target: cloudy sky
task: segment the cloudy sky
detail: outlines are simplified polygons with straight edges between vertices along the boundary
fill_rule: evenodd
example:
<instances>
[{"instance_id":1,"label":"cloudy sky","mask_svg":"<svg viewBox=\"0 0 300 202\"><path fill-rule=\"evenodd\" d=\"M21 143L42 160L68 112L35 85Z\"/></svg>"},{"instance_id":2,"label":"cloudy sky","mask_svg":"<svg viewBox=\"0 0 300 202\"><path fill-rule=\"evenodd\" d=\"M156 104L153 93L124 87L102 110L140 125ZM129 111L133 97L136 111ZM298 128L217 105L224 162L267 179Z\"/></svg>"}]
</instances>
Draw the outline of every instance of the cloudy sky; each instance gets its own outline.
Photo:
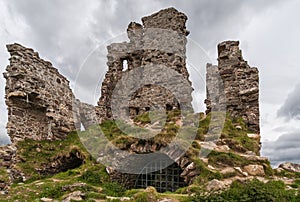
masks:
<instances>
[{"instance_id":1,"label":"cloudy sky","mask_svg":"<svg viewBox=\"0 0 300 202\"><path fill-rule=\"evenodd\" d=\"M4 72L7 65L9 56L5 48L5 44L17 42L31 48L39 52L41 57L51 61L71 82L71 86L75 92L76 96L87 102L93 103L97 99L98 93L92 93L95 97L86 96L96 89L106 69L105 64L88 71L82 67L105 63L105 44L122 41L127 25L132 21L140 22L141 17L171 6L187 14L188 18L187 28L191 31L188 41L192 41L206 53L207 57L202 63L210 62L217 63L216 47L219 42L226 40L240 40L244 57L250 65L258 67L260 71L261 132L263 144L262 154L269 157L274 165L284 161L300 162L300 81L299 77L300 71L300 39L299 13L300 1L296 0L253 0L249 1L239 0L187 0L183 1L145 0L100 0L75 0L71 1L61 0L44 1L36 0L0 0L0 64L1 72ZM5 126L7 118L4 100L4 91L5 81L1 76L0 81L0 137L7 140ZM93 58L90 53L98 47L98 51ZM203 100L199 99L197 102L200 110ZM191 55L199 53L190 48ZM78 75L83 77L78 79Z\"/></svg>"}]
</instances>

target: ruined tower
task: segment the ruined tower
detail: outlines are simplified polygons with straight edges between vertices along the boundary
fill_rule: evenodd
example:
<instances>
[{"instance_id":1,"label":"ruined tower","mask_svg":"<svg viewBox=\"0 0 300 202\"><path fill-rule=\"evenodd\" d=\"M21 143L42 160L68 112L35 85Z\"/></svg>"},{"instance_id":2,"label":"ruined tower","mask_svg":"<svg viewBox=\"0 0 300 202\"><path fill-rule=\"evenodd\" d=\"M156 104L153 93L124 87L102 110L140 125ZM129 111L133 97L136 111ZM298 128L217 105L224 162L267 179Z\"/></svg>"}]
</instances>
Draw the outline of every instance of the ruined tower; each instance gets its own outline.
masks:
<instances>
[{"instance_id":1,"label":"ruined tower","mask_svg":"<svg viewBox=\"0 0 300 202\"><path fill-rule=\"evenodd\" d=\"M224 103L226 106L226 110L232 117L236 118L241 117L245 122L250 130L259 134L260 133L259 120L259 80L258 69L255 67L250 67L247 62L242 58L242 52L239 48L239 41L225 41L218 45L218 66L207 64L207 76L206 80L208 92L207 93L207 98L205 102L207 106L207 113L217 106L217 103ZM218 88L221 84L223 92L224 90L225 97L222 98L218 97L220 88ZM216 79L219 75L220 80ZM215 100L211 100L213 96ZM218 110L216 107L214 110Z\"/></svg>"},{"instance_id":2,"label":"ruined tower","mask_svg":"<svg viewBox=\"0 0 300 202\"><path fill-rule=\"evenodd\" d=\"M188 89L185 88L185 92L176 92L179 94L186 94L179 102L173 92L175 88L180 89L180 86L170 84L182 76L190 85L189 76L186 67L186 56L185 56L188 31L186 29L185 24L187 16L173 8L170 8L160 11L147 17L142 18L143 25L133 22L129 24L127 31L129 42L118 43L114 43L108 46L107 64L109 69L102 84L101 97L98 103L98 114L101 119L108 119L112 118L112 97L117 84L125 77L133 85L127 89L131 94L128 113L133 117L147 111L161 109L171 110L181 108L192 109L191 104L192 98L191 96L192 88ZM162 81L170 77L170 72L166 71L165 67L175 71L176 73L168 84L173 89L169 89L162 85ZM133 76L124 77L125 75L134 70L136 70ZM125 91L124 95L120 94L118 95L121 100L126 93ZM158 70L152 67L162 67ZM125 64L129 67L125 70Z\"/></svg>"}]
</instances>

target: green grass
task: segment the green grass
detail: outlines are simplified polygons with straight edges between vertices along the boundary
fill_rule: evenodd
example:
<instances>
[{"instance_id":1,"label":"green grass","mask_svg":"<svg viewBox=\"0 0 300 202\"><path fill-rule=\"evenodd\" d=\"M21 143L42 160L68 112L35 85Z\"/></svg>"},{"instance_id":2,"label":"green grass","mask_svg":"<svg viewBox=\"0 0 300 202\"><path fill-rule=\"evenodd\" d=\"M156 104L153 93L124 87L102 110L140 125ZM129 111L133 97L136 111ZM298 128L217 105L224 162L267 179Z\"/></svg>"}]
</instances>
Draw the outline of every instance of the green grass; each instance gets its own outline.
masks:
<instances>
[{"instance_id":1,"label":"green grass","mask_svg":"<svg viewBox=\"0 0 300 202\"><path fill-rule=\"evenodd\" d=\"M1 167L0 170L0 183L3 182L4 183L8 183L9 181L9 176L5 168Z\"/></svg>"},{"instance_id":2,"label":"green grass","mask_svg":"<svg viewBox=\"0 0 300 202\"><path fill-rule=\"evenodd\" d=\"M293 184L290 185L291 187L297 189L295 188L300 188L300 179L295 179Z\"/></svg>"},{"instance_id":3,"label":"green grass","mask_svg":"<svg viewBox=\"0 0 300 202\"><path fill-rule=\"evenodd\" d=\"M279 201L284 202L296 202L300 201L300 195L296 194L296 191L292 190L286 190L283 181L271 181L266 184L257 180L253 180L247 183L243 183L235 181L228 190L221 193L211 193L207 195L201 194L196 195L187 199L186 201L196 202L201 201L211 202L215 201L226 202L234 202L247 201L252 202L256 201L263 202L275 202Z\"/></svg>"},{"instance_id":4,"label":"green grass","mask_svg":"<svg viewBox=\"0 0 300 202\"><path fill-rule=\"evenodd\" d=\"M82 159L83 163L92 159L89 154L81 143L76 132L75 132L68 135L66 139L62 140L50 141L37 141L29 139L17 143L17 155L23 160L16 164L16 168L21 172L24 173L27 179L41 179L49 175L50 177L53 173L47 173L47 169L43 171L43 169L51 166L50 163L56 161L60 161L65 158L69 158L72 156L77 156Z\"/></svg>"},{"instance_id":5,"label":"green grass","mask_svg":"<svg viewBox=\"0 0 300 202\"><path fill-rule=\"evenodd\" d=\"M121 184L114 182L105 182L107 183L103 183L101 187L103 188L103 193L109 196L118 197L124 196L125 194L126 189Z\"/></svg>"},{"instance_id":6,"label":"green grass","mask_svg":"<svg viewBox=\"0 0 300 202\"><path fill-rule=\"evenodd\" d=\"M208 155L209 163L209 164L218 167L222 167L227 166L234 167L238 167L246 165L249 165L251 162L245 159L240 156L230 152L229 153L225 153L213 151Z\"/></svg>"},{"instance_id":7,"label":"green grass","mask_svg":"<svg viewBox=\"0 0 300 202\"><path fill-rule=\"evenodd\" d=\"M108 182L109 182L109 177L105 170L105 167L99 164L91 166L84 170L84 172L78 178L79 181L85 182L89 184L97 186L97 185L102 184Z\"/></svg>"},{"instance_id":8,"label":"green grass","mask_svg":"<svg viewBox=\"0 0 300 202\"><path fill-rule=\"evenodd\" d=\"M213 114L209 113L205 118L201 117L199 123L199 127L198 127L196 139L200 141L205 141L222 139L227 142L230 148L234 151L242 153L246 151L252 151L259 155L260 148L260 144L259 140L250 139L247 135L249 133L253 133L252 131L248 130L246 125L242 119L243 118L232 118L228 113L225 117L225 113L215 113ZM223 127L220 136L214 131L218 131L220 127ZM242 128L237 130L236 126L240 126ZM211 121L212 117L214 117L215 121ZM224 119L224 123L222 123ZM210 134L210 136L206 135Z\"/></svg>"},{"instance_id":9,"label":"green grass","mask_svg":"<svg viewBox=\"0 0 300 202\"><path fill-rule=\"evenodd\" d=\"M274 175L281 177L283 177L297 179L299 178L300 180L300 172L292 172L285 170L281 170L283 171L279 172L275 170L273 171L274 173Z\"/></svg>"},{"instance_id":10,"label":"green grass","mask_svg":"<svg viewBox=\"0 0 300 202\"><path fill-rule=\"evenodd\" d=\"M125 188L121 185L115 182L111 182L108 175L105 170L104 166L100 164L94 164L93 161L87 161L86 163L77 168L62 172L59 173L50 177L45 177L37 180L35 179L29 180L24 183L17 183L13 184L10 190L9 195L0 195L0 201L34 201L44 197L55 199L61 201L67 194L77 190L81 191L86 194L84 201L92 201L98 199L104 199L108 196L120 196L125 195ZM72 190L64 188L64 187L76 184L84 182L83 186L76 187L71 189Z\"/></svg>"},{"instance_id":11,"label":"green grass","mask_svg":"<svg viewBox=\"0 0 300 202\"><path fill-rule=\"evenodd\" d=\"M18 150L17 155L21 157L21 161L17 163L17 168L26 175L28 180L23 184L18 184L17 180L11 188L9 196L4 196L0 195L0 201L5 199L9 201L33 201L45 197L61 200L67 194L72 190L62 190L67 185L72 185L78 183L85 183L85 186L76 188L74 190L80 190L86 194L84 201L102 200L109 196L119 197L124 196L132 197L132 201L144 201L150 198L155 198L170 197L182 201L188 200L193 201L219 201L224 201L228 200L237 201L250 198L254 193L261 197L265 193L266 197L272 197L285 196L293 201L292 192L284 192L284 188L281 184L276 182L267 184L266 185L256 181L245 184L234 183L230 189L222 195L218 194L214 196L203 196L203 185L209 181L215 179L221 180L227 178L232 177L231 174L224 175L219 172L209 170L206 164L199 159L199 154L202 148L197 142L204 141L208 131L217 126L222 118L222 114L213 114L218 123L211 123L212 114L208 114L205 118L203 114L186 116L188 124L182 129L175 123L182 118L179 110L166 112L167 122L163 125L163 129L154 137L147 140L141 140L129 135L138 132L147 132L147 130L132 127L122 122L106 121L99 125L92 126L88 130L76 133L76 132L69 134L65 140L57 141L40 141L26 140L17 144ZM189 144L183 140L191 138L196 131L196 141L193 141L186 153L186 156L196 163L196 168L199 173L191 186L181 188L174 193L165 193L161 194L145 192L144 190L127 190L121 185L115 182L111 182L104 165L96 164L94 158L98 155L100 150L106 149L109 142L124 150L130 148L131 144L145 145L147 141L153 145L156 144L157 148L169 144L178 135L182 140L181 144ZM231 142L229 153L211 151L208 156L209 164L216 167L235 166L241 167L245 165L254 164L263 165L267 176L272 176L273 172L268 161L250 161L234 153L240 149L250 150L256 152L260 151L258 141L247 137L248 130L242 119L233 119L227 114L220 138ZM39 170L55 160L71 156L76 155L83 159L83 164L75 168L67 170L63 172L47 174L39 171ZM148 124L151 122L160 121L161 116L154 117L150 113L140 115L133 120L140 126ZM5 170L1 167L0 172L0 181L8 180L8 176ZM285 171L277 175L300 178L300 174L290 173ZM298 179L292 186L297 189L300 185L300 182ZM194 118L198 116L200 123L193 123ZM275 196L268 192L271 188L275 190ZM188 198L187 193L194 193L196 196ZM245 198L238 198L238 192L243 194ZM118 126L128 132L126 135ZM243 129L236 129L237 124ZM235 198L229 198L230 194ZM261 187L262 192L258 191ZM283 191L279 192L280 187ZM247 190L242 192L241 189ZM113 199L117 201L120 199Z\"/></svg>"},{"instance_id":12,"label":"green grass","mask_svg":"<svg viewBox=\"0 0 300 202\"><path fill-rule=\"evenodd\" d=\"M148 187L148 188L133 195L133 199L132 202L134 201L135 202L142 202L153 201L157 201L157 200L159 196L155 188L153 187Z\"/></svg>"},{"instance_id":13,"label":"green grass","mask_svg":"<svg viewBox=\"0 0 300 202\"><path fill-rule=\"evenodd\" d=\"M193 161L196 165L196 168L199 173L199 174L196 178L193 183L193 185L197 185L197 187L201 186L205 183L209 181L214 179L218 179L220 180L224 178L222 174L218 172L214 172L208 169L206 164L200 160L196 158L194 158Z\"/></svg>"}]
</instances>

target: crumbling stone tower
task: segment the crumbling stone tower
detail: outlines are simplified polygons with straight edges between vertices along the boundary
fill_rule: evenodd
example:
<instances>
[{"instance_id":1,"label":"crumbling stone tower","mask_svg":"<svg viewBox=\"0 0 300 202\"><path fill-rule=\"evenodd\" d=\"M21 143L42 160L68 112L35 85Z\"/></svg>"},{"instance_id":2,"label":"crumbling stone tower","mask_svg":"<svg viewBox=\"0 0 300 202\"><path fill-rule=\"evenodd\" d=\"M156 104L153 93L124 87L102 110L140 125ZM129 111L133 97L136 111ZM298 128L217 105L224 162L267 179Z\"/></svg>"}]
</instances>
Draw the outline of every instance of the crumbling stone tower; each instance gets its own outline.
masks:
<instances>
[{"instance_id":1,"label":"crumbling stone tower","mask_svg":"<svg viewBox=\"0 0 300 202\"><path fill-rule=\"evenodd\" d=\"M112 118L112 95L117 84L122 78L124 74L134 69L141 68L134 78L138 81L145 79L146 68L152 66L157 66L162 65L175 71L190 83L188 80L189 75L186 66L185 56L186 48L186 36L190 33L186 30L185 23L187 19L186 15L173 8L169 8L160 11L147 17L142 18L143 25L133 22L129 24L127 31L129 42L118 43L114 43L108 46L107 64L109 68L102 85L101 93L101 97L98 103L98 115L102 120ZM152 76L152 84L143 85L132 94L132 98L129 104L129 113L132 117L152 109L165 109L169 110L176 109L183 107L191 109L191 103L192 99L191 94L192 88L180 93L186 94L185 99L181 100L180 107L177 99L171 91L161 86L161 78L168 72L154 72L148 71ZM125 64L129 67L125 70ZM174 76L173 80L178 79Z\"/></svg>"},{"instance_id":2,"label":"crumbling stone tower","mask_svg":"<svg viewBox=\"0 0 300 202\"><path fill-rule=\"evenodd\" d=\"M242 52L239 48L239 41L226 41L218 44L218 65L216 66L209 64L207 66L207 76L206 80L208 92L207 93L207 98L205 102L207 106L207 113L213 109L218 111L217 103L222 103L226 105L226 111L229 112L232 117L242 117L250 130L259 134L260 133L259 120L259 73L257 67L250 67L247 62L242 58ZM220 93L219 90L223 90L225 95L224 97L219 97ZM220 80L217 79L219 76Z\"/></svg>"}]
</instances>

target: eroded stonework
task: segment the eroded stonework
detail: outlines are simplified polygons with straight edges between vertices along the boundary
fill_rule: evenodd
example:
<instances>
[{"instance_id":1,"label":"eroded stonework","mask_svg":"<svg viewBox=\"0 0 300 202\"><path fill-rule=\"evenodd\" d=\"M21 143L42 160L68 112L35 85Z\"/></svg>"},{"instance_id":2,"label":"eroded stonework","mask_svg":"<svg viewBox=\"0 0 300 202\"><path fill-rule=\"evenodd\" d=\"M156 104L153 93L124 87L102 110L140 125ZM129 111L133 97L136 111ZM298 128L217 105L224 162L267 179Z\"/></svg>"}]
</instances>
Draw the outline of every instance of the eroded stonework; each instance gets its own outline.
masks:
<instances>
[{"instance_id":1,"label":"eroded stonework","mask_svg":"<svg viewBox=\"0 0 300 202\"><path fill-rule=\"evenodd\" d=\"M187 41L186 37L189 33L186 29L186 24L187 16L173 8L169 8L160 11L149 16L142 18L142 25L132 21L128 26L127 31L129 42L113 43L107 47L108 52L107 59L108 70L102 84L101 93L101 97L98 103L97 111L98 115L101 120L118 118L126 119L126 114L122 116L122 109L127 110L127 114L130 119L149 111L162 110L173 110L178 109L186 111L192 111L192 88L189 79L189 74L186 67L186 45ZM142 154L161 152L163 156L173 161L176 157L175 153L182 152L176 149L165 151L167 147L146 140L144 144L136 142L126 149L131 154ZM184 171L180 174L186 183L190 183L194 177L199 173L195 169L195 165L186 157L176 158L176 164ZM135 187L137 175L133 175L121 173L111 168L107 168L112 180L117 181L128 187ZM141 166L134 165L141 169L150 162L145 162L141 159L135 161L140 162ZM113 106L118 106L120 114L113 114ZM119 167L124 167L130 169L130 165L123 165L120 161ZM122 103L126 98L129 102ZM115 162L118 166L118 160L114 159ZM117 94L118 99L114 100ZM121 161L125 157L120 157Z\"/></svg>"},{"instance_id":2,"label":"eroded stonework","mask_svg":"<svg viewBox=\"0 0 300 202\"><path fill-rule=\"evenodd\" d=\"M259 134L260 133L259 118L259 73L257 67L250 67L247 62L242 58L242 52L239 48L239 41L226 41L218 44L218 65L214 66L210 64L207 65L207 74L206 78L207 84L207 98L205 102L207 106L207 113L211 111L218 111L219 104L224 104L226 107L226 111L229 112L232 117L237 118L242 117L250 130ZM224 96L221 95L223 91Z\"/></svg>"},{"instance_id":3,"label":"eroded stonework","mask_svg":"<svg viewBox=\"0 0 300 202\"><path fill-rule=\"evenodd\" d=\"M152 110L172 110L176 109L192 111L192 90L186 65L186 47L187 41L186 37L189 33L186 29L185 24L187 19L186 15L173 8L168 8L147 17L142 18L143 25L134 22L130 23L127 30L129 42L113 43L107 47L108 51L107 60L108 69L101 87L101 97L96 107L83 103L76 99L69 86L69 81L54 68L51 63L40 59L37 53L18 44L7 45L8 50L11 55L10 64L3 75L6 79L6 99L9 120L7 126L7 130L13 145L0 148L0 158L4 160L0 164L10 171L11 180L17 177L24 177L12 164L21 159L14 156L16 152L14 144L27 138L35 140L57 140L64 139L70 132L80 128L81 124L86 128L94 124L100 123L108 119L119 118L113 116L113 106L124 110L131 119L139 115ZM251 68L243 58L238 46L239 42L229 41L218 44L219 62L218 66L207 65L207 113L220 110L218 103L224 104L228 113L235 117L242 117L250 129L259 134L258 75L258 68ZM161 149L165 156L175 162L182 171L179 175L184 179L185 183L190 184L194 178L198 176L200 172L191 158L186 153L178 159L176 153L181 151L176 147L163 150L164 145L157 145L149 140L144 143L136 142L131 144L129 148L124 148L132 154L154 153ZM107 168L113 180L121 182L129 187L133 187L137 176L120 173L115 170ZM128 91L130 96L128 104L119 101L128 99ZM224 142L226 152L228 143ZM181 128L181 120L177 120ZM127 76L134 72L133 77ZM168 85L163 85L166 79ZM258 166L252 165L249 169ZM118 99L113 99L116 94Z\"/></svg>"},{"instance_id":4,"label":"eroded stonework","mask_svg":"<svg viewBox=\"0 0 300 202\"><path fill-rule=\"evenodd\" d=\"M7 131L11 139L12 143L28 138L36 140L49 140L62 139L70 132L75 130L74 117L72 107L74 96L69 86L69 81L59 73L57 69L53 67L51 63L40 59L38 54L31 49L26 48L18 44L7 45L7 48L11 56L10 60L10 64L6 69L4 76L6 80L5 96L8 109L8 118Z\"/></svg>"},{"instance_id":5,"label":"eroded stonework","mask_svg":"<svg viewBox=\"0 0 300 202\"><path fill-rule=\"evenodd\" d=\"M191 95L192 89L183 88L178 84L171 83L179 79L175 77L181 77L187 81L190 87L189 75L186 66L186 37L189 33L186 29L185 24L187 16L173 8L169 8L158 12L150 16L142 18L143 25L133 22L130 23L127 30L129 42L118 43L114 43L108 46L107 64L109 68L101 87L101 97L98 103L98 113L101 119L108 119L112 118L112 111L111 106L113 106L112 99L114 91L119 81L123 86L122 91L124 91L125 82L133 84L127 90L133 93L129 105L129 113L132 117L154 109L165 109L169 110L181 108L191 109L191 103L192 99ZM162 85L162 81L167 78L170 73L163 68L168 68L175 71L178 74L172 78L169 89ZM184 94L184 98L181 99L179 104L175 93L176 89L179 89L178 94ZM125 76L128 72L132 72L132 70L136 70L133 76ZM120 100L124 98L127 92L124 95L118 94ZM159 70L153 70L153 66L157 67L162 66ZM127 63L128 68L126 70L123 63ZM123 77L130 79L122 81ZM139 86L137 90L133 88ZM138 83L141 81L147 81L145 82Z\"/></svg>"},{"instance_id":6,"label":"eroded stonework","mask_svg":"<svg viewBox=\"0 0 300 202\"><path fill-rule=\"evenodd\" d=\"M17 143L26 139L38 140L47 140L52 141L65 139L70 132L80 129L80 124L87 127L95 123L94 116L88 113L93 106L83 103L76 99L69 86L69 81L59 73L57 69L53 67L51 63L40 58L38 53L29 48L26 48L18 44L10 44L7 48L11 56L10 63L7 67L4 76L6 79L5 96L8 113L7 131L13 145L0 147L0 168L6 168L9 174L9 182L19 179L26 179L23 173L15 166L17 162L23 160L17 155ZM8 183L0 182L0 189L5 188Z\"/></svg>"}]
</instances>

